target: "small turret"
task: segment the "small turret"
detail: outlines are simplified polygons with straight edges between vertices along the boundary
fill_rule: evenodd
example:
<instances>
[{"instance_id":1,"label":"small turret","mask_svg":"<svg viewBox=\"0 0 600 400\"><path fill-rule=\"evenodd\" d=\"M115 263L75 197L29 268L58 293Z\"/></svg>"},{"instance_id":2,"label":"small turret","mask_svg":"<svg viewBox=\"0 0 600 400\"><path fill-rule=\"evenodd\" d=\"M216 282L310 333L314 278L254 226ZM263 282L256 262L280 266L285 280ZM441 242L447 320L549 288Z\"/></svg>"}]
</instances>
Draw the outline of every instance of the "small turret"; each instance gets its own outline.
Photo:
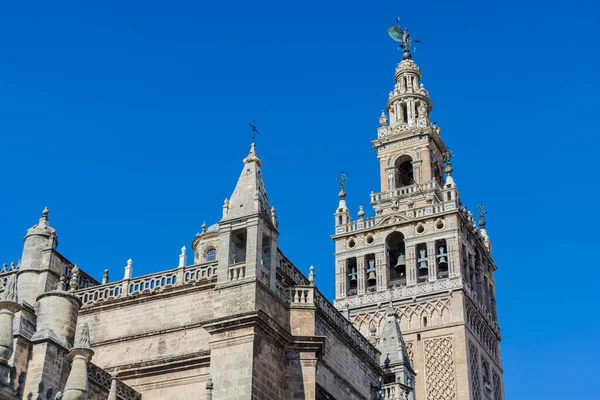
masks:
<instances>
[{"instance_id":1,"label":"small turret","mask_svg":"<svg viewBox=\"0 0 600 400\"><path fill-rule=\"evenodd\" d=\"M88 372L88 365L92 358L94 352L91 348L91 343L88 324L85 322L82 326L74 347L68 354L68 359L71 363L71 368L63 394L62 400L87 400L89 391Z\"/></svg>"},{"instance_id":2,"label":"small turret","mask_svg":"<svg viewBox=\"0 0 600 400\"><path fill-rule=\"evenodd\" d=\"M10 367L9 361L13 353L13 326L14 316L21 308L17 301L17 278L16 274L12 274L9 278L4 291L0 296L0 387L4 384L9 384Z\"/></svg>"}]
</instances>

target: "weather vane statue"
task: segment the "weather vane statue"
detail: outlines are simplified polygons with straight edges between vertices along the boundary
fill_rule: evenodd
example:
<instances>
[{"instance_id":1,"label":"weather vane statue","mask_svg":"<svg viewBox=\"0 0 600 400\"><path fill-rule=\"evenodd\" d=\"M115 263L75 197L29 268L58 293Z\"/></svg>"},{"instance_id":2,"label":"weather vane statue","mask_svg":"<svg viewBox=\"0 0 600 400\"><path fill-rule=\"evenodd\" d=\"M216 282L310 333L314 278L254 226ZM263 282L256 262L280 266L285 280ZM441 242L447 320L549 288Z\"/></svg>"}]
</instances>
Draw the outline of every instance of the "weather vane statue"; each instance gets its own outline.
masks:
<instances>
[{"instance_id":1,"label":"weather vane statue","mask_svg":"<svg viewBox=\"0 0 600 400\"><path fill-rule=\"evenodd\" d=\"M396 20L399 25L388 28L388 35L395 41L400 43L399 48L403 50L403 59L411 59L412 57L410 49L412 43L422 43L418 40L413 40L410 35L408 28L402 29L400 25L400 18L397 16Z\"/></svg>"}]
</instances>

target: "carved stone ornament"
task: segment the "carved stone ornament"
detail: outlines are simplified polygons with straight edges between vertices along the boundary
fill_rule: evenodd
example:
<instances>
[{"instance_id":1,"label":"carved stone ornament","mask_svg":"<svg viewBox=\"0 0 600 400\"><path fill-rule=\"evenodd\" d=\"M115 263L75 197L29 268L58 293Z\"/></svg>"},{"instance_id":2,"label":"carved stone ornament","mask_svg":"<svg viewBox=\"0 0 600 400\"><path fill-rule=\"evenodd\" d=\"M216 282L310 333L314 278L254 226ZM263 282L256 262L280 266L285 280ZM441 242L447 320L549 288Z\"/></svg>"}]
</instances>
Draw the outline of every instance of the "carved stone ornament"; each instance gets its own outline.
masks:
<instances>
[{"instance_id":1,"label":"carved stone ornament","mask_svg":"<svg viewBox=\"0 0 600 400\"><path fill-rule=\"evenodd\" d=\"M17 300L17 285L16 287L17 279L16 274L12 274L8 279L8 281L4 291L2 294L2 300L12 302L16 302Z\"/></svg>"}]
</instances>

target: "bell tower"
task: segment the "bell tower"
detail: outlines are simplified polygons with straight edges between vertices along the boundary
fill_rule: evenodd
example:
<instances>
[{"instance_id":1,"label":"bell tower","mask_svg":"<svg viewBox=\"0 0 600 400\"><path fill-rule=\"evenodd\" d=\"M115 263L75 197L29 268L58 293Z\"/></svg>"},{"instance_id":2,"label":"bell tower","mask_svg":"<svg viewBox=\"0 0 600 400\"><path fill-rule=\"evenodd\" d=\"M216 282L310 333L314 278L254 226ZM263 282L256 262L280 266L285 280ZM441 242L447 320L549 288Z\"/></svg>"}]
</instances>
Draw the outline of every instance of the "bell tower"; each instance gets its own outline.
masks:
<instances>
[{"instance_id":1,"label":"bell tower","mask_svg":"<svg viewBox=\"0 0 600 400\"><path fill-rule=\"evenodd\" d=\"M389 330L384 327L391 311L396 316L404 345L414 374L414 395L417 400L503 400L502 368L499 349L500 335L496 313L494 273L496 269L491 252L491 243L486 230L485 207L479 206L479 226L461 201L453 176L452 155L442 139L441 130L431 119L433 104L423 83L420 67L411 59L409 30L396 26L389 29L390 36L400 42L404 58L396 67L394 75L395 84L379 119L376 138L372 142L380 167L380 190L369 194L373 217L367 217L363 206L359 207L357 218L353 220L347 206L347 195L343 186L335 218L336 295L335 306L346 313L352 324L381 349L389 342ZM399 382L387 382L386 389Z\"/></svg>"}]
</instances>

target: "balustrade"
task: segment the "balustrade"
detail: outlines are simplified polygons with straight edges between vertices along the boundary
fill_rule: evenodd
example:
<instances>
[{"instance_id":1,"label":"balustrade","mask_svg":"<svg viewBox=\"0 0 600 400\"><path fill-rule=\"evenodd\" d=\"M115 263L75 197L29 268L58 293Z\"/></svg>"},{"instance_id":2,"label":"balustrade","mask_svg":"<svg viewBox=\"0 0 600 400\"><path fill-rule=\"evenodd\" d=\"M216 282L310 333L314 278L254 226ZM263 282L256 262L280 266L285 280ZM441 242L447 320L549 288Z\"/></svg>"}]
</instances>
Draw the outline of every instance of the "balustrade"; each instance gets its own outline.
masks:
<instances>
[{"instance_id":1,"label":"balustrade","mask_svg":"<svg viewBox=\"0 0 600 400\"><path fill-rule=\"evenodd\" d=\"M75 294L79 297L83 304L89 304L102 301L130 296L143 293L151 293L157 290L204 280L210 280L216 278L217 268L217 262L194 265L161 272L140 277L133 279L127 279L102 285L98 285L77 290Z\"/></svg>"},{"instance_id":2,"label":"balustrade","mask_svg":"<svg viewBox=\"0 0 600 400\"><path fill-rule=\"evenodd\" d=\"M382 400L404 400L404 391L402 387L397 383L391 383L382 385L380 393Z\"/></svg>"},{"instance_id":3,"label":"balustrade","mask_svg":"<svg viewBox=\"0 0 600 400\"><path fill-rule=\"evenodd\" d=\"M245 278L246 270L246 264L244 263L239 263L241 264L236 264L228 266L228 281L234 281L238 280L243 279Z\"/></svg>"},{"instance_id":4,"label":"balustrade","mask_svg":"<svg viewBox=\"0 0 600 400\"><path fill-rule=\"evenodd\" d=\"M287 301L293 305L314 305L314 288L311 286L294 286L296 287L285 288L285 296Z\"/></svg>"}]
</instances>

